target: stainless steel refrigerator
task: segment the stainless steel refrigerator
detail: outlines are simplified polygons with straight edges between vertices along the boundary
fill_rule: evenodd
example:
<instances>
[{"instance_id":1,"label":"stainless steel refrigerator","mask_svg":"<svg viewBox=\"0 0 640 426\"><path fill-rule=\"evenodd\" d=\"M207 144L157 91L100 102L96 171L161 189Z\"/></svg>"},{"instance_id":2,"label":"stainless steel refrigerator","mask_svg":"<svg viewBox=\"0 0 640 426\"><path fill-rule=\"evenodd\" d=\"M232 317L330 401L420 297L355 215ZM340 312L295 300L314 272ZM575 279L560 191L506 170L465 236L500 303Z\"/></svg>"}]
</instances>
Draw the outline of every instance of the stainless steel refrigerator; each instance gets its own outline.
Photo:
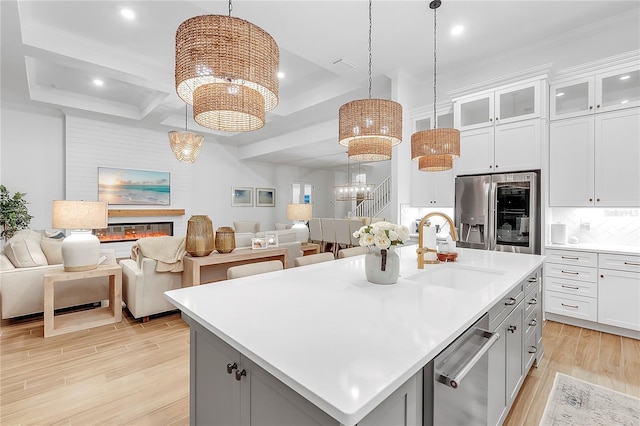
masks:
<instances>
[{"instance_id":1,"label":"stainless steel refrigerator","mask_svg":"<svg viewBox=\"0 0 640 426\"><path fill-rule=\"evenodd\" d=\"M454 221L459 234L458 247L535 254L540 254L540 215L539 174L535 172L515 173L456 177L455 188Z\"/></svg>"}]
</instances>

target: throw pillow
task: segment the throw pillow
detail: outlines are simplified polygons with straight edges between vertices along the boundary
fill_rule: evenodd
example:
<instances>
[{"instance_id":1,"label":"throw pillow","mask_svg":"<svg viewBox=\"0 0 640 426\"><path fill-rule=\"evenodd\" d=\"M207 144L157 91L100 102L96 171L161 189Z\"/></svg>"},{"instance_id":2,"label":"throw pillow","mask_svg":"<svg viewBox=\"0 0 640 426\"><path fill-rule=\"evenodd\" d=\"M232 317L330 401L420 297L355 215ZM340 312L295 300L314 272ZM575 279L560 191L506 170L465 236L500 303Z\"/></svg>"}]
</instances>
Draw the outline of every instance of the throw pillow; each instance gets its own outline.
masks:
<instances>
[{"instance_id":1,"label":"throw pillow","mask_svg":"<svg viewBox=\"0 0 640 426\"><path fill-rule=\"evenodd\" d=\"M48 265L62 264L64 263L62 257L61 248L63 240L61 239L43 237L41 243L41 249L46 257Z\"/></svg>"},{"instance_id":2,"label":"throw pillow","mask_svg":"<svg viewBox=\"0 0 640 426\"><path fill-rule=\"evenodd\" d=\"M65 234L61 231L54 231L50 232L45 230L44 233L44 237L54 239L61 239L65 238Z\"/></svg>"},{"instance_id":3,"label":"throw pillow","mask_svg":"<svg viewBox=\"0 0 640 426\"><path fill-rule=\"evenodd\" d=\"M4 271L9 270L16 269L14 265L11 262L4 254L0 254L0 270Z\"/></svg>"},{"instance_id":4,"label":"throw pillow","mask_svg":"<svg viewBox=\"0 0 640 426\"><path fill-rule=\"evenodd\" d=\"M15 267L19 268L24 267L43 266L48 264L47 259L42 250L39 243L27 238L22 240L14 241L10 242L4 249L4 253L9 259Z\"/></svg>"},{"instance_id":5,"label":"throw pillow","mask_svg":"<svg viewBox=\"0 0 640 426\"><path fill-rule=\"evenodd\" d=\"M30 229L24 229L15 233L5 244L8 244L14 241L18 241L28 239L35 241L39 244L41 242L42 236L41 232L34 231Z\"/></svg>"}]
</instances>

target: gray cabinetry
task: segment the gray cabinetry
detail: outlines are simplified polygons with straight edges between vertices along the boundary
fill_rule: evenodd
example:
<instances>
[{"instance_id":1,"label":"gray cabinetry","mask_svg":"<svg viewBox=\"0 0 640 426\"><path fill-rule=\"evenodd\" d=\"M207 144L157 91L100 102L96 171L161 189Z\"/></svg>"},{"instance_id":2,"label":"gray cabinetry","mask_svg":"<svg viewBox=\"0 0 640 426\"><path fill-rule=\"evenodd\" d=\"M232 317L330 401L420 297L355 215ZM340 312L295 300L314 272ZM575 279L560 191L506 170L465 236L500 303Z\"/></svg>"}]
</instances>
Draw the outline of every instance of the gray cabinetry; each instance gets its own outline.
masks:
<instances>
[{"instance_id":1,"label":"gray cabinetry","mask_svg":"<svg viewBox=\"0 0 640 426\"><path fill-rule=\"evenodd\" d=\"M245 425L339 425L336 420L215 335L183 314L184 320L190 324L190 421L192 425L222 426ZM406 382L359 422L360 426L395 425L419 425L422 420L422 372L418 372Z\"/></svg>"}]
</instances>

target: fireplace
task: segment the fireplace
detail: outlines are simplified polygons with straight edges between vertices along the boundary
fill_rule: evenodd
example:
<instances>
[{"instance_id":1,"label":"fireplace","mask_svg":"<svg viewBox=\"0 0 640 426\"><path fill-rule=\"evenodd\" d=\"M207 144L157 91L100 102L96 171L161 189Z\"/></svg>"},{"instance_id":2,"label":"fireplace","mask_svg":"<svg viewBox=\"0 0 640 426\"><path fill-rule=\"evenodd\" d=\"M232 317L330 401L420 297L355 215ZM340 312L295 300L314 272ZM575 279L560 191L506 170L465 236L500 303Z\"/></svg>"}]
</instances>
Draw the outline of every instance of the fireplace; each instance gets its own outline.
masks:
<instances>
[{"instance_id":1,"label":"fireplace","mask_svg":"<svg viewBox=\"0 0 640 426\"><path fill-rule=\"evenodd\" d=\"M149 223L129 223L109 224L107 228L94 230L93 232L102 243L134 241L140 238L148 237L169 236L173 236L173 222L151 222Z\"/></svg>"}]
</instances>

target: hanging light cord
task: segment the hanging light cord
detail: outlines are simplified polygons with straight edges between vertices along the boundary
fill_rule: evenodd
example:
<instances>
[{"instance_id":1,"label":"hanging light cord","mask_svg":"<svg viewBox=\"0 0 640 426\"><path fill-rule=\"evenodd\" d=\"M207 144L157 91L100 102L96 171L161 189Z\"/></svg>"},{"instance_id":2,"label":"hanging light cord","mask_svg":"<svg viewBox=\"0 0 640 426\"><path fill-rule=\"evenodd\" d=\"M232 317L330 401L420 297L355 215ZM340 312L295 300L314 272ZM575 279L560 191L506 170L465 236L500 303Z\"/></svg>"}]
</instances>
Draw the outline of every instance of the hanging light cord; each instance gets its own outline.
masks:
<instances>
[{"instance_id":1,"label":"hanging light cord","mask_svg":"<svg viewBox=\"0 0 640 426\"><path fill-rule=\"evenodd\" d=\"M229 10L229 17L231 17L231 13L233 8L232 5L232 0L229 0L228 6Z\"/></svg>"},{"instance_id":2,"label":"hanging light cord","mask_svg":"<svg viewBox=\"0 0 640 426\"><path fill-rule=\"evenodd\" d=\"M437 33L436 29L437 19L437 7L439 7L440 3L439 1L433 1L430 6L434 11L434 54L433 52L434 60L434 88L433 86L434 94L434 104L433 109L434 115L433 128L436 129L437 127L437 117L436 106L437 92L436 88L437 78L437 58L436 54L437 44Z\"/></svg>"},{"instance_id":3,"label":"hanging light cord","mask_svg":"<svg viewBox=\"0 0 640 426\"><path fill-rule=\"evenodd\" d=\"M372 93L372 0L369 0L369 29L368 42L369 58L369 62L368 66L369 66L368 72L369 78L369 99L371 99Z\"/></svg>"},{"instance_id":4,"label":"hanging light cord","mask_svg":"<svg viewBox=\"0 0 640 426\"><path fill-rule=\"evenodd\" d=\"M185 105L185 132L189 131L188 130L187 126L188 114L188 107L186 103Z\"/></svg>"}]
</instances>

